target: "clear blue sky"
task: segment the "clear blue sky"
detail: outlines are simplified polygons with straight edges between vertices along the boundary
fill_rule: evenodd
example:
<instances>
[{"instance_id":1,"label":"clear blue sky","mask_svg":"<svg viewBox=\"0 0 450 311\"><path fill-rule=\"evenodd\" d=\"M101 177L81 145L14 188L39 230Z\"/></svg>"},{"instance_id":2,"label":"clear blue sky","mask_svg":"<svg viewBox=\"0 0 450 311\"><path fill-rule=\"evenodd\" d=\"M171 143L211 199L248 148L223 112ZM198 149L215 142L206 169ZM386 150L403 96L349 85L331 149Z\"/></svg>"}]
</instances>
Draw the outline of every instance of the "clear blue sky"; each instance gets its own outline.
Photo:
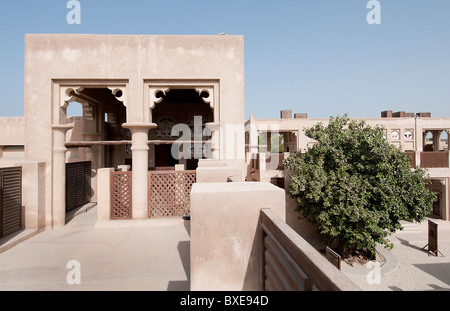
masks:
<instances>
[{"instance_id":1,"label":"clear blue sky","mask_svg":"<svg viewBox=\"0 0 450 311\"><path fill-rule=\"evenodd\" d=\"M379 117L382 110L417 112L431 111L434 116L450 117L450 0L381 0L381 25L369 25L365 19L370 10L366 8L368 0L221 0L118 1L114 0L80 0L82 17L81 25L69 25L66 21L68 0L2 0L0 4L0 81L2 88L0 116L23 116L24 33L152 34L176 34L215 35L222 32L232 35L245 35L245 89L246 119L252 111L256 118L278 118L282 109L309 113L310 117L326 118L347 113L352 117Z\"/></svg>"}]
</instances>

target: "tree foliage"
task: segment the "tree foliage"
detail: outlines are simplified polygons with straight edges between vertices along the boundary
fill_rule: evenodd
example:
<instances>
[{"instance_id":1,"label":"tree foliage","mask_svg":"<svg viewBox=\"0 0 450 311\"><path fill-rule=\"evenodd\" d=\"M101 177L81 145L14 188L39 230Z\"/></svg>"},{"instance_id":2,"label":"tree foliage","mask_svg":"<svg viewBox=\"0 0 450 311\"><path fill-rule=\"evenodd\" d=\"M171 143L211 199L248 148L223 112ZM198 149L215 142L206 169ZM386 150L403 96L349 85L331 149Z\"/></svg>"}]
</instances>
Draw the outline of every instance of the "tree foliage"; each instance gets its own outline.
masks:
<instances>
[{"instance_id":1,"label":"tree foliage","mask_svg":"<svg viewBox=\"0 0 450 311\"><path fill-rule=\"evenodd\" d=\"M346 116L342 117L330 118L329 126L324 126L320 123L306 130L306 135L318 143L305 153L298 152L291 155L285 162L291 180L289 188L290 195L298 202L298 210L305 217L317 225L320 236L326 243L336 242L341 253L352 251L369 252L373 254L378 242L391 249L393 245L387 238L391 233L402 229L401 220L414 220L421 222L431 211L432 202L436 200L436 196L427 187L426 170L419 168L412 169L407 156L396 147L387 142L382 127L370 127L363 121L350 121Z\"/></svg>"}]
</instances>

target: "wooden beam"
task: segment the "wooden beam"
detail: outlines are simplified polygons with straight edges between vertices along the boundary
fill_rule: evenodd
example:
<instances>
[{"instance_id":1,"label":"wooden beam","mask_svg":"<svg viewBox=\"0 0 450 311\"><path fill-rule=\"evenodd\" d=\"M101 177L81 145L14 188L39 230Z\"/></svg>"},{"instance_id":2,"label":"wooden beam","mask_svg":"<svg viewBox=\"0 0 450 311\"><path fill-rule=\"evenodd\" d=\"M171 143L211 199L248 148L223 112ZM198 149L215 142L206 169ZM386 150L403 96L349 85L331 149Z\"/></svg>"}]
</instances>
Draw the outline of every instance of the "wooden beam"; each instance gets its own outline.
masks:
<instances>
[{"instance_id":1,"label":"wooden beam","mask_svg":"<svg viewBox=\"0 0 450 311\"><path fill-rule=\"evenodd\" d=\"M132 141L124 140L126 141L80 141L66 142L64 147L68 148L91 147L96 146L111 146L128 145L132 145ZM203 144L201 145L212 143L208 141L175 141L153 140L147 141L148 145L162 145L185 144Z\"/></svg>"}]
</instances>

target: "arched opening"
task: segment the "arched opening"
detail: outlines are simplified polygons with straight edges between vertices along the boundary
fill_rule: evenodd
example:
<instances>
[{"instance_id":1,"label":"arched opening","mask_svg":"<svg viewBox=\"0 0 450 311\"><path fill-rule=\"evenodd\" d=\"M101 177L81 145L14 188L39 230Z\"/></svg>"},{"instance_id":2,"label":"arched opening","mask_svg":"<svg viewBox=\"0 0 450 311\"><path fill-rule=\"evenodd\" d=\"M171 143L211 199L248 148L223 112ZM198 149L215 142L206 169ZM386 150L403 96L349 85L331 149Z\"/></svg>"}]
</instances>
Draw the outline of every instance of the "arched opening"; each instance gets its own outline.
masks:
<instances>
[{"instance_id":1,"label":"arched opening","mask_svg":"<svg viewBox=\"0 0 450 311\"><path fill-rule=\"evenodd\" d=\"M210 95L206 92L199 92L194 89L178 89L172 89L167 92L160 92L155 95L159 98L162 98L161 102L157 104L152 111L152 120L157 124L157 128L149 132L149 141L161 141L160 143L150 144L149 157L149 165L151 169L162 167L172 167L178 164L184 164L187 170L194 170L197 168L199 159L206 158L208 151L204 150L208 146L203 144L210 137L205 130L205 124L214 121L214 115L213 110L208 103L203 100ZM174 144L175 142L180 140L185 141L201 141L203 143L193 144L186 143L182 145ZM178 131L172 131L176 125Z\"/></svg>"},{"instance_id":2,"label":"arched opening","mask_svg":"<svg viewBox=\"0 0 450 311\"><path fill-rule=\"evenodd\" d=\"M448 149L448 131L446 130L427 130L429 131L425 131L424 140L424 150L425 152L429 152L434 151L434 152L443 151L447 151Z\"/></svg>"},{"instance_id":3,"label":"arched opening","mask_svg":"<svg viewBox=\"0 0 450 311\"><path fill-rule=\"evenodd\" d=\"M67 118L67 123L74 124L74 128L68 131L66 135L66 141L78 141L83 140L82 134L83 130L83 104L77 101L69 102L66 112ZM68 149L67 156L68 162L82 161L84 159L81 159L82 155L80 152L79 148Z\"/></svg>"},{"instance_id":4,"label":"arched opening","mask_svg":"<svg viewBox=\"0 0 450 311\"><path fill-rule=\"evenodd\" d=\"M126 164L127 155L126 152L126 146L120 142L126 139L126 131L122 126L126 121L126 108L119 98L124 94L105 87L79 87L76 92L72 91L69 95L71 96L71 101L64 111L67 118L67 123L73 124L73 129L69 130L66 135L66 146L68 150L66 154L66 163L71 164L66 169L66 185L84 183L86 179L90 180L90 187L88 196L94 203L97 199L97 172L99 168L112 167L116 168L120 165ZM75 167L82 166L82 164L88 164L81 173L75 172ZM66 198L70 198L70 196L74 191L70 189L66 189ZM131 163L131 153L129 156ZM80 174L84 175L79 178Z\"/></svg>"},{"instance_id":5,"label":"arched opening","mask_svg":"<svg viewBox=\"0 0 450 311\"><path fill-rule=\"evenodd\" d=\"M67 113L67 118L82 117L83 115L83 108L81 103L76 101L74 101L70 103L67 109L66 115ZM70 120L69 121L70 123Z\"/></svg>"},{"instance_id":6,"label":"arched opening","mask_svg":"<svg viewBox=\"0 0 450 311\"><path fill-rule=\"evenodd\" d=\"M434 151L433 142L433 133L431 131L427 131L425 137L423 150L427 152Z\"/></svg>"}]
</instances>

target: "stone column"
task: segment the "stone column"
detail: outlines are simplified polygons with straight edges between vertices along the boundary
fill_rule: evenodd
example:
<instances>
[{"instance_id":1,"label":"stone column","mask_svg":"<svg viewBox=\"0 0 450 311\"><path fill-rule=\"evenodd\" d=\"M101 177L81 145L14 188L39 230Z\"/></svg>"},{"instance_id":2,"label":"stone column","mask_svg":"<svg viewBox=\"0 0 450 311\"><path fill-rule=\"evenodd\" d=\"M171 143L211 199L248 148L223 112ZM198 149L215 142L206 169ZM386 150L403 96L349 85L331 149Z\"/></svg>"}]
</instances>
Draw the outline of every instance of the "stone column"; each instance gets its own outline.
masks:
<instances>
[{"instance_id":1,"label":"stone column","mask_svg":"<svg viewBox=\"0 0 450 311\"><path fill-rule=\"evenodd\" d=\"M436 130L432 132L433 134L433 149L436 153L437 152L440 150L441 144L441 137L442 131L438 130Z\"/></svg>"},{"instance_id":2,"label":"stone column","mask_svg":"<svg viewBox=\"0 0 450 311\"><path fill-rule=\"evenodd\" d=\"M427 140L426 141L427 137L427 136L429 132L430 131L424 131L422 134L422 151L425 151L425 147Z\"/></svg>"},{"instance_id":3,"label":"stone column","mask_svg":"<svg viewBox=\"0 0 450 311\"><path fill-rule=\"evenodd\" d=\"M255 160L257 159L257 155L259 151L258 144L258 133L256 125L252 123L250 123L247 129L249 133L249 160ZM253 116L254 115L251 115L251 121Z\"/></svg>"},{"instance_id":4,"label":"stone column","mask_svg":"<svg viewBox=\"0 0 450 311\"><path fill-rule=\"evenodd\" d=\"M122 125L125 128L130 130L132 134L132 145L131 149L132 153L132 196L133 220L143 220L148 218L148 183L147 179L148 171L148 153L149 149L148 144L148 131L157 127L157 125L153 123L127 123Z\"/></svg>"},{"instance_id":5,"label":"stone column","mask_svg":"<svg viewBox=\"0 0 450 311\"><path fill-rule=\"evenodd\" d=\"M66 156L67 148L65 147L66 133L73 128L73 124L67 125L52 125L53 135L53 157L52 174L53 178L52 185L52 228L59 228L65 226L66 217L66 185L65 181L66 177Z\"/></svg>"},{"instance_id":6,"label":"stone column","mask_svg":"<svg viewBox=\"0 0 450 311\"><path fill-rule=\"evenodd\" d=\"M91 195L91 201L96 203L98 199L97 180L97 173L99 168L102 167L101 161L102 153L101 146L94 146L90 147L87 147L85 150L86 161L91 161L91 188L93 189ZM85 141L97 141L102 139L101 134L95 133L83 133Z\"/></svg>"},{"instance_id":7,"label":"stone column","mask_svg":"<svg viewBox=\"0 0 450 311\"><path fill-rule=\"evenodd\" d=\"M259 166L259 170L261 171L265 171L266 169L266 153L259 153L258 156Z\"/></svg>"}]
</instances>

